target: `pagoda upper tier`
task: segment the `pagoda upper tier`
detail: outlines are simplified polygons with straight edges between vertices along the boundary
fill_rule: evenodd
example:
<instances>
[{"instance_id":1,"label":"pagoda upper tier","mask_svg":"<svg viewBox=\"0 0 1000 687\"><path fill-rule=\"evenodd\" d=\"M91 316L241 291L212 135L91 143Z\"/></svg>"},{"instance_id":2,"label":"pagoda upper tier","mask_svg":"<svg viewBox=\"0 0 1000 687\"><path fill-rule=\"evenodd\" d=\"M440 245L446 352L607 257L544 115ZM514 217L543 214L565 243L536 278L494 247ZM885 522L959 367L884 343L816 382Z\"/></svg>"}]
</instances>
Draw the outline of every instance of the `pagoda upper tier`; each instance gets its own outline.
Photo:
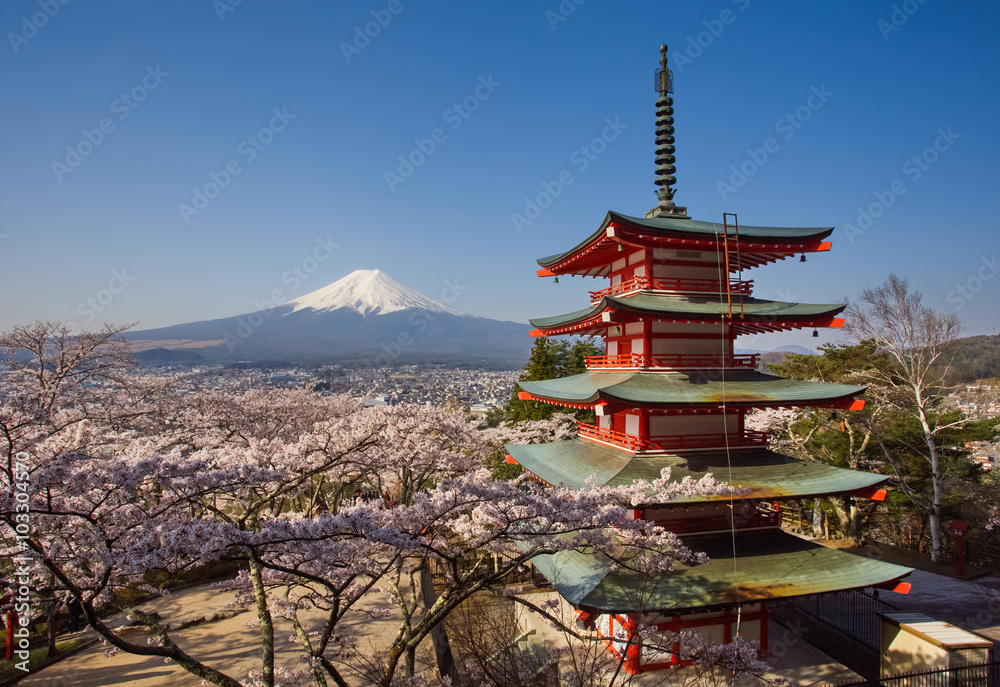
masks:
<instances>
[{"instance_id":1,"label":"pagoda upper tier","mask_svg":"<svg viewBox=\"0 0 1000 687\"><path fill-rule=\"evenodd\" d=\"M865 391L865 387L859 386L801 381L779 377L754 371L727 371L722 368L689 371L589 371L569 377L536 381L520 381L521 398L570 407L583 408L602 406L608 413L625 408L652 408L668 410L716 409L724 405L731 408L792 407L799 406L860 409L864 402L854 399Z\"/></svg>"},{"instance_id":2,"label":"pagoda upper tier","mask_svg":"<svg viewBox=\"0 0 1000 687\"><path fill-rule=\"evenodd\" d=\"M805 328L843 326L844 320L834 317L847 307L843 304L806 304L772 301L745 296L736 303L719 294L698 295L641 291L632 295L620 296L604 295L594 304L587 308L563 315L528 320L536 329L531 332L532 336L548 336L568 334L603 335L609 327L636 322L680 322L686 324L728 324L730 336Z\"/></svg>"},{"instance_id":3,"label":"pagoda upper tier","mask_svg":"<svg viewBox=\"0 0 1000 687\"><path fill-rule=\"evenodd\" d=\"M722 236L728 234L729 270L735 271L774 262L796 254L830 250L831 243L823 240L832 233L833 228L801 228L740 226L737 231L722 224L664 215L648 218L633 217L609 211L599 229L577 246L565 252L536 260L543 269L538 271L539 276L570 274L599 277L611 275L613 263L620 257L621 251L645 248L659 249L721 251Z\"/></svg>"}]
</instances>

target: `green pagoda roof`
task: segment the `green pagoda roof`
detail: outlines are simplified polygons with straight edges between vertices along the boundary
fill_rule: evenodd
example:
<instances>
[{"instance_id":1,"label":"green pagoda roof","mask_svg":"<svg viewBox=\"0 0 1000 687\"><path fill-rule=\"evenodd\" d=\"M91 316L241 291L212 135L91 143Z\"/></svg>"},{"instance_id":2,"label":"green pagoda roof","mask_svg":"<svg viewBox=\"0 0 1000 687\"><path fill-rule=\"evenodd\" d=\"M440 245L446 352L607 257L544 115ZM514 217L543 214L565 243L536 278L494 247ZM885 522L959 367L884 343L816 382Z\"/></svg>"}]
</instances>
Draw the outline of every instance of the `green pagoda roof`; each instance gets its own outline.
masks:
<instances>
[{"instance_id":1,"label":"green pagoda roof","mask_svg":"<svg viewBox=\"0 0 1000 687\"><path fill-rule=\"evenodd\" d=\"M529 320L532 325L542 330L557 329L587 322L607 310L632 313L652 319L703 319L716 322L732 308L732 321L772 323L778 322L807 324L819 320L830 320L846 308L846 304L804 304L773 301L748 297L743 298L741 312L739 303L734 300L732 304L720 295L696 295L641 293L622 297L606 296L590 307L563 315ZM606 327L610 323L601 323Z\"/></svg>"},{"instance_id":2,"label":"green pagoda roof","mask_svg":"<svg viewBox=\"0 0 1000 687\"><path fill-rule=\"evenodd\" d=\"M588 371L577 375L549 380L517 382L521 389L538 399L571 404L590 405L602 400L631 407L682 407L731 405L762 407L769 406L826 404L848 399L862 394L866 388L862 386L808 382L783 378L753 371L726 371L716 369L710 370L660 372L644 371Z\"/></svg>"},{"instance_id":3,"label":"green pagoda roof","mask_svg":"<svg viewBox=\"0 0 1000 687\"><path fill-rule=\"evenodd\" d=\"M538 259L537 263L543 267L549 267L559 263L578 253L591 244L607 234L608 227L612 224L640 231L644 233L667 237L674 236L681 238L685 235L691 236L714 237L727 231L723 224L666 216L660 216L652 218L640 218L609 211L599 229L575 247L562 253ZM777 249L785 249L798 252L800 244L818 242L832 233L833 228L803 228L740 226L738 231L742 240L753 239L754 244L771 244Z\"/></svg>"},{"instance_id":4,"label":"green pagoda roof","mask_svg":"<svg viewBox=\"0 0 1000 687\"><path fill-rule=\"evenodd\" d=\"M544 444L506 445L507 453L525 469L551 485L563 484L575 488L588 488L588 478L594 476L598 485L617 486L630 484L639 479L650 481L658 479L663 468L670 467L672 479L678 481L686 477L698 479L711 472L718 481L750 490L734 498L769 500L791 498L803 498L850 493L874 488L886 482L888 476L839 468L818 462L803 461L764 449L732 450L727 457L726 451L710 451L679 454L656 454L638 455L582 439L574 440ZM730 500L730 496L681 497L670 503L721 500Z\"/></svg>"},{"instance_id":5,"label":"green pagoda roof","mask_svg":"<svg viewBox=\"0 0 1000 687\"><path fill-rule=\"evenodd\" d=\"M531 561L563 597L576 606L607 612L664 611L679 612L861 588L889 583L908 575L912 569L828 548L773 529L681 537L684 544L694 551L707 553L712 562L689 567L677 562L673 571L650 578L622 568L615 569L611 561L602 555L568 551L536 557Z\"/></svg>"}]
</instances>

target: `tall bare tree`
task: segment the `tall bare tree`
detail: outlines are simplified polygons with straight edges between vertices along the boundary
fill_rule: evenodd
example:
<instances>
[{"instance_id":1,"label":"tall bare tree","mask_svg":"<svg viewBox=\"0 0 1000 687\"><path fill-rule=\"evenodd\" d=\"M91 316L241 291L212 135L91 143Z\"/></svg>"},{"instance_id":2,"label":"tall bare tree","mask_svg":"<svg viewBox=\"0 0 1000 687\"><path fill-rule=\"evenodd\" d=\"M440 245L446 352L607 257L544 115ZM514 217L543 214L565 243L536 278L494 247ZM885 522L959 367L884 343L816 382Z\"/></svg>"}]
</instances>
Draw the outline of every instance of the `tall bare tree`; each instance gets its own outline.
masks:
<instances>
[{"instance_id":1,"label":"tall bare tree","mask_svg":"<svg viewBox=\"0 0 1000 687\"><path fill-rule=\"evenodd\" d=\"M893 274L882 284L862 291L859 300L848 307L846 331L860 340L872 339L899 364L888 368L874 367L865 373L882 389L878 400L918 420L922 431L922 445L911 445L910 450L928 462L931 473L932 494L926 494L913 487L900 463L888 449L881 432L875 431L874 435L894 470L900 487L912 502L927 513L932 543L932 560L940 561L942 552L941 512L947 469L942 468L941 453L938 444L940 433L967 421L939 422L950 349L962 330L961 320L956 314L938 312L922 304L922 294L910 290L907 281Z\"/></svg>"}]
</instances>

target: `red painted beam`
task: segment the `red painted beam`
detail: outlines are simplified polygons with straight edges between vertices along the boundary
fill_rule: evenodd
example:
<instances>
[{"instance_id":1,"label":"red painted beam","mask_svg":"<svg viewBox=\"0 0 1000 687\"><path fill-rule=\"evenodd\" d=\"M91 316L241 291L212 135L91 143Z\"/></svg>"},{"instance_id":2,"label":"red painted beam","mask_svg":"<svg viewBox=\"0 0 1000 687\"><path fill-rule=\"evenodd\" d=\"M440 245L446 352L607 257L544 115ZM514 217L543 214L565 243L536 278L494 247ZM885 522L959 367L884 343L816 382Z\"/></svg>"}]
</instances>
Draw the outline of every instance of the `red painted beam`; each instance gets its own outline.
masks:
<instances>
[{"instance_id":1,"label":"red painted beam","mask_svg":"<svg viewBox=\"0 0 1000 687\"><path fill-rule=\"evenodd\" d=\"M899 581L891 581L880 585L876 585L877 588L886 590L902 594L908 594L912 587L911 583Z\"/></svg>"},{"instance_id":2,"label":"red painted beam","mask_svg":"<svg viewBox=\"0 0 1000 687\"><path fill-rule=\"evenodd\" d=\"M865 405L865 401L860 399L847 398L832 402L815 404L813 407L838 409L845 410L862 410ZM813 404L804 404L808 406Z\"/></svg>"},{"instance_id":3,"label":"red painted beam","mask_svg":"<svg viewBox=\"0 0 1000 687\"><path fill-rule=\"evenodd\" d=\"M555 273L548 269L540 269L536 271L537 277L545 277L556 276Z\"/></svg>"},{"instance_id":4,"label":"red painted beam","mask_svg":"<svg viewBox=\"0 0 1000 687\"><path fill-rule=\"evenodd\" d=\"M854 492L853 495L858 498L864 498L876 501L884 501L887 495L887 490L875 487L870 487L870 488Z\"/></svg>"}]
</instances>

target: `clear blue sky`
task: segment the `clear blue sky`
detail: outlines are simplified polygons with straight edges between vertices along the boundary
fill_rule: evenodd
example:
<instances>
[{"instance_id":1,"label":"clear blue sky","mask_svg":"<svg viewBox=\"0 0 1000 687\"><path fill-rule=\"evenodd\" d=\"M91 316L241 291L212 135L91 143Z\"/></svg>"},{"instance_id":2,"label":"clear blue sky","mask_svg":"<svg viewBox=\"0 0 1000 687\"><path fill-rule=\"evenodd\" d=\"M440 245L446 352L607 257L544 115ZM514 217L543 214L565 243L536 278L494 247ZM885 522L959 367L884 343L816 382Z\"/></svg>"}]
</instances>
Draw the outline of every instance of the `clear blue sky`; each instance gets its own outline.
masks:
<instances>
[{"instance_id":1,"label":"clear blue sky","mask_svg":"<svg viewBox=\"0 0 1000 687\"><path fill-rule=\"evenodd\" d=\"M833 252L752 271L760 298L835 302L895 272L909 279L934 308L960 312L969 334L995 332L1000 294L997 187L1000 6L991 1L737 0L614 3L606 0L513 2L198 0L168 1L3 0L0 4L0 249L1 329L40 318L93 324L136 321L142 329L253 311L272 297L295 298L361 268L380 268L402 283L467 313L517 321L583 308L587 290L605 286L589 279L537 279L534 258L565 250L596 229L608 209L639 216L653 206L653 78L660 42L668 43L676 87L678 200L698 219L720 220L723 212L737 212L742 225L836 226ZM512 216L564 171L573 179L539 216L516 232ZM834 340L825 332L819 341L804 334L772 336L752 347ZM844 232L874 202L877 216L862 234ZM417 139L429 154L412 154L419 166L399 170L399 158L418 151ZM749 154L769 140L772 151L760 166ZM752 172L732 185L733 165ZM197 204L195 189L216 197ZM593 144L603 131L614 141ZM608 119L628 128L606 129Z\"/></svg>"}]
</instances>

